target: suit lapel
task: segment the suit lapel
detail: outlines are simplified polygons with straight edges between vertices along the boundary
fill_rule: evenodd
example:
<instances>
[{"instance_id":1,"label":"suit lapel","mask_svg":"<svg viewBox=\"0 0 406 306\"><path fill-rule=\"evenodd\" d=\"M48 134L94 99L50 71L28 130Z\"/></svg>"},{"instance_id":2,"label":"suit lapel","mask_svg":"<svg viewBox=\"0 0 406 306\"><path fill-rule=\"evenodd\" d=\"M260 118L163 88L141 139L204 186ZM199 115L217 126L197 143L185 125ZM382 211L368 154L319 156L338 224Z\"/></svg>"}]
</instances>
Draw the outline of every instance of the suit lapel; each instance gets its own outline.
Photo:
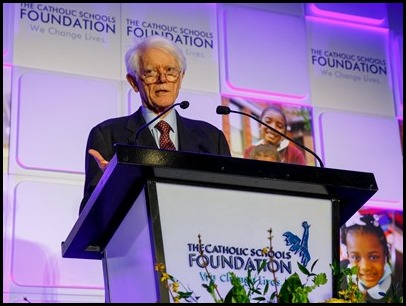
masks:
<instances>
[{"instance_id":1,"label":"suit lapel","mask_svg":"<svg viewBox=\"0 0 406 306\"><path fill-rule=\"evenodd\" d=\"M146 124L144 117L142 116L141 107L130 116L128 122L127 120L126 128L129 132L127 139L128 143L131 144L148 147L154 148L158 148L158 147L148 127L144 128L138 135L137 144L135 137L137 132L140 128Z\"/></svg>"},{"instance_id":2,"label":"suit lapel","mask_svg":"<svg viewBox=\"0 0 406 306\"><path fill-rule=\"evenodd\" d=\"M193 130L194 132L194 128L192 125L188 124L188 122L176 112L177 117L178 137L179 146L179 150L184 151L198 152L199 143L197 142L196 135L194 135Z\"/></svg>"}]
</instances>

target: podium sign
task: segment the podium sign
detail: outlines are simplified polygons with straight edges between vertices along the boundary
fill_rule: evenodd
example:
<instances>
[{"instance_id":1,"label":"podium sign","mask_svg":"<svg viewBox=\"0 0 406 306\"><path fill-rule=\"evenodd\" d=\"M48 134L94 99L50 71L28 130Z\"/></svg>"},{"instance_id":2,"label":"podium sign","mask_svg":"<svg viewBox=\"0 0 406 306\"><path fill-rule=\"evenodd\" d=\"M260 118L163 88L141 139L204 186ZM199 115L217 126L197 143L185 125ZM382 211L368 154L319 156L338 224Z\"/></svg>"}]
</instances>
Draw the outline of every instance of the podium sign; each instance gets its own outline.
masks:
<instances>
[{"instance_id":1,"label":"podium sign","mask_svg":"<svg viewBox=\"0 0 406 306\"><path fill-rule=\"evenodd\" d=\"M203 261L198 250L198 235L202 235L203 255L209 262L208 270L215 278L220 291L224 298L231 286L228 272L233 272L244 280L249 268L254 269L252 276L262 259L267 259L262 253L262 248L270 246L268 229L272 229L272 241L278 286L292 273L298 272L297 261L309 268L318 259L314 272L327 274L328 284L316 289L310 296L311 300L320 301L331 297L336 285L328 265L339 258L339 226L364 204L377 190L373 174L351 171L311 167L215 156L202 154L167 151L121 145L117 145L117 152L68 237L62 245L63 257L102 259L104 267L106 302L169 302L169 296L153 267L156 262L165 263L168 272L200 296L199 302L214 302L201 283L208 283L206 271L202 267ZM257 275L260 282L274 284L274 277L269 268Z\"/></svg>"}]
</instances>

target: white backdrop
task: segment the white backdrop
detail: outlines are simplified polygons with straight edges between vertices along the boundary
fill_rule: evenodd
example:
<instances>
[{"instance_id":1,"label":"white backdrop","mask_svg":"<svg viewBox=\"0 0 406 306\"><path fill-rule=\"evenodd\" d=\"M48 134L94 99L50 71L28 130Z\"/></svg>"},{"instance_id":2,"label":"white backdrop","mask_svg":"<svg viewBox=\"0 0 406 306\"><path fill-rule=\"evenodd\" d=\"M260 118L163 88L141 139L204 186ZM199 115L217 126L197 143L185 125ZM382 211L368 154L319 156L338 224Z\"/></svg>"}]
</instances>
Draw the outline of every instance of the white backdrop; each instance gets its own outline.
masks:
<instances>
[{"instance_id":1,"label":"white backdrop","mask_svg":"<svg viewBox=\"0 0 406 306\"><path fill-rule=\"evenodd\" d=\"M399 18L399 11L385 4L302 4L298 3L276 4L170 4L4 3L3 8L3 279L3 302L24 302L24 297L33 302L104 302L101 263L92 261L61 258L60 244L67 236L76 219L83 190L85 146L89 129L102 120L131 113L139 106L139 100L126 83L123 56L128 45L139 37L153 31L176 38L187 55L188 67L180 100L190 100L191 106L182 115L208 121L223 129L221 116L214 113L223 95L262 99L291 104L302 104L313 108L313 125L316 153L321 156L326 167L373 172L380 189L366 205L403 210L403 158L399 120L403 124L403 28L393 22ZM311 62L312 50L332 51L384 61L387 74L378 76L372 73L333 68L327 70L361 77L362 81L320 75L321 68Z\"/></svg>"}]
</instances>

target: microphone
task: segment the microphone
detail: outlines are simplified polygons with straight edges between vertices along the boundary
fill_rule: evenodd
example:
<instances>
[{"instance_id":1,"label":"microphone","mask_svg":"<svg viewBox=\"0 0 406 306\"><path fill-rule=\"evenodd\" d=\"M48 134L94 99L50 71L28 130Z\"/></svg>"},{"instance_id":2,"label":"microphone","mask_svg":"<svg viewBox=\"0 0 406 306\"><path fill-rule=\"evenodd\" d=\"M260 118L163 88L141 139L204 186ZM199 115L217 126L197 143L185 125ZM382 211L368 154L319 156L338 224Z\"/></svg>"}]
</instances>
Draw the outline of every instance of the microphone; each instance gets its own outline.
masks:
<instances>
[{"instance_id":1,"label":"microphone","mask_svg":"<svg viewBox=\"0 0 406 306\"><path fill-rule=\"evenodd\" d=\"M138 145L138 137L141 131L142 131L151 124L157 120L176 106L180 105L181 108L184 109L188 108L190 104L188 101L181 101L183 102L173 104L164 111L154 118L154 119L147 123L142 126L137 132L135 136L135 144Z\"/></svg>"},{"instance_id":2,"label":"microphone","mask_svg":"<svg viewBox=\"0 0 406 306\"><path fill-rule=\"evenodd\" d=\"M324 168L324 165L322 161L318 155L314 152L306 147L295 141L286 135L273 128L264 122L260 120L254 116L250 114L242 112L231 110L229 107L225 106L217 106L216 113L222 115L227 115L231 113L236 113L248 116L261 124L265 126L274 132L287 139L303 149L313 155L318 161L321 167Z\"/></svg>"}]
</instances>

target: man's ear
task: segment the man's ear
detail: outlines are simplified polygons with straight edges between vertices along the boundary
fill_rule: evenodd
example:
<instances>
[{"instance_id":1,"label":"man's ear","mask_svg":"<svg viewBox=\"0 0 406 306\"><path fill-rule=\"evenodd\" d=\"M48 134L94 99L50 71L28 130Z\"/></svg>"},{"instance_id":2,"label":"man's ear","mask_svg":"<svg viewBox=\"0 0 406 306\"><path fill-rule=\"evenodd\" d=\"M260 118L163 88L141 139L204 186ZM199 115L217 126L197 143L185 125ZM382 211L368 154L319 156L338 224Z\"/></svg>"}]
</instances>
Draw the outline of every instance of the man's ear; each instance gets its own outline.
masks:
<instances>
[{"instance_id":1,"label":"man's ear","mask_svg":"<svg viewBox=\"0 0 406 306\"><path fill-rule=\"evenodd\" d=\"M135 92L139 92L138 84L137 83L136 78L129 74L127 74L126 77L127 80L131 86L134 90Z\"/></svg>"}]
</instances>

